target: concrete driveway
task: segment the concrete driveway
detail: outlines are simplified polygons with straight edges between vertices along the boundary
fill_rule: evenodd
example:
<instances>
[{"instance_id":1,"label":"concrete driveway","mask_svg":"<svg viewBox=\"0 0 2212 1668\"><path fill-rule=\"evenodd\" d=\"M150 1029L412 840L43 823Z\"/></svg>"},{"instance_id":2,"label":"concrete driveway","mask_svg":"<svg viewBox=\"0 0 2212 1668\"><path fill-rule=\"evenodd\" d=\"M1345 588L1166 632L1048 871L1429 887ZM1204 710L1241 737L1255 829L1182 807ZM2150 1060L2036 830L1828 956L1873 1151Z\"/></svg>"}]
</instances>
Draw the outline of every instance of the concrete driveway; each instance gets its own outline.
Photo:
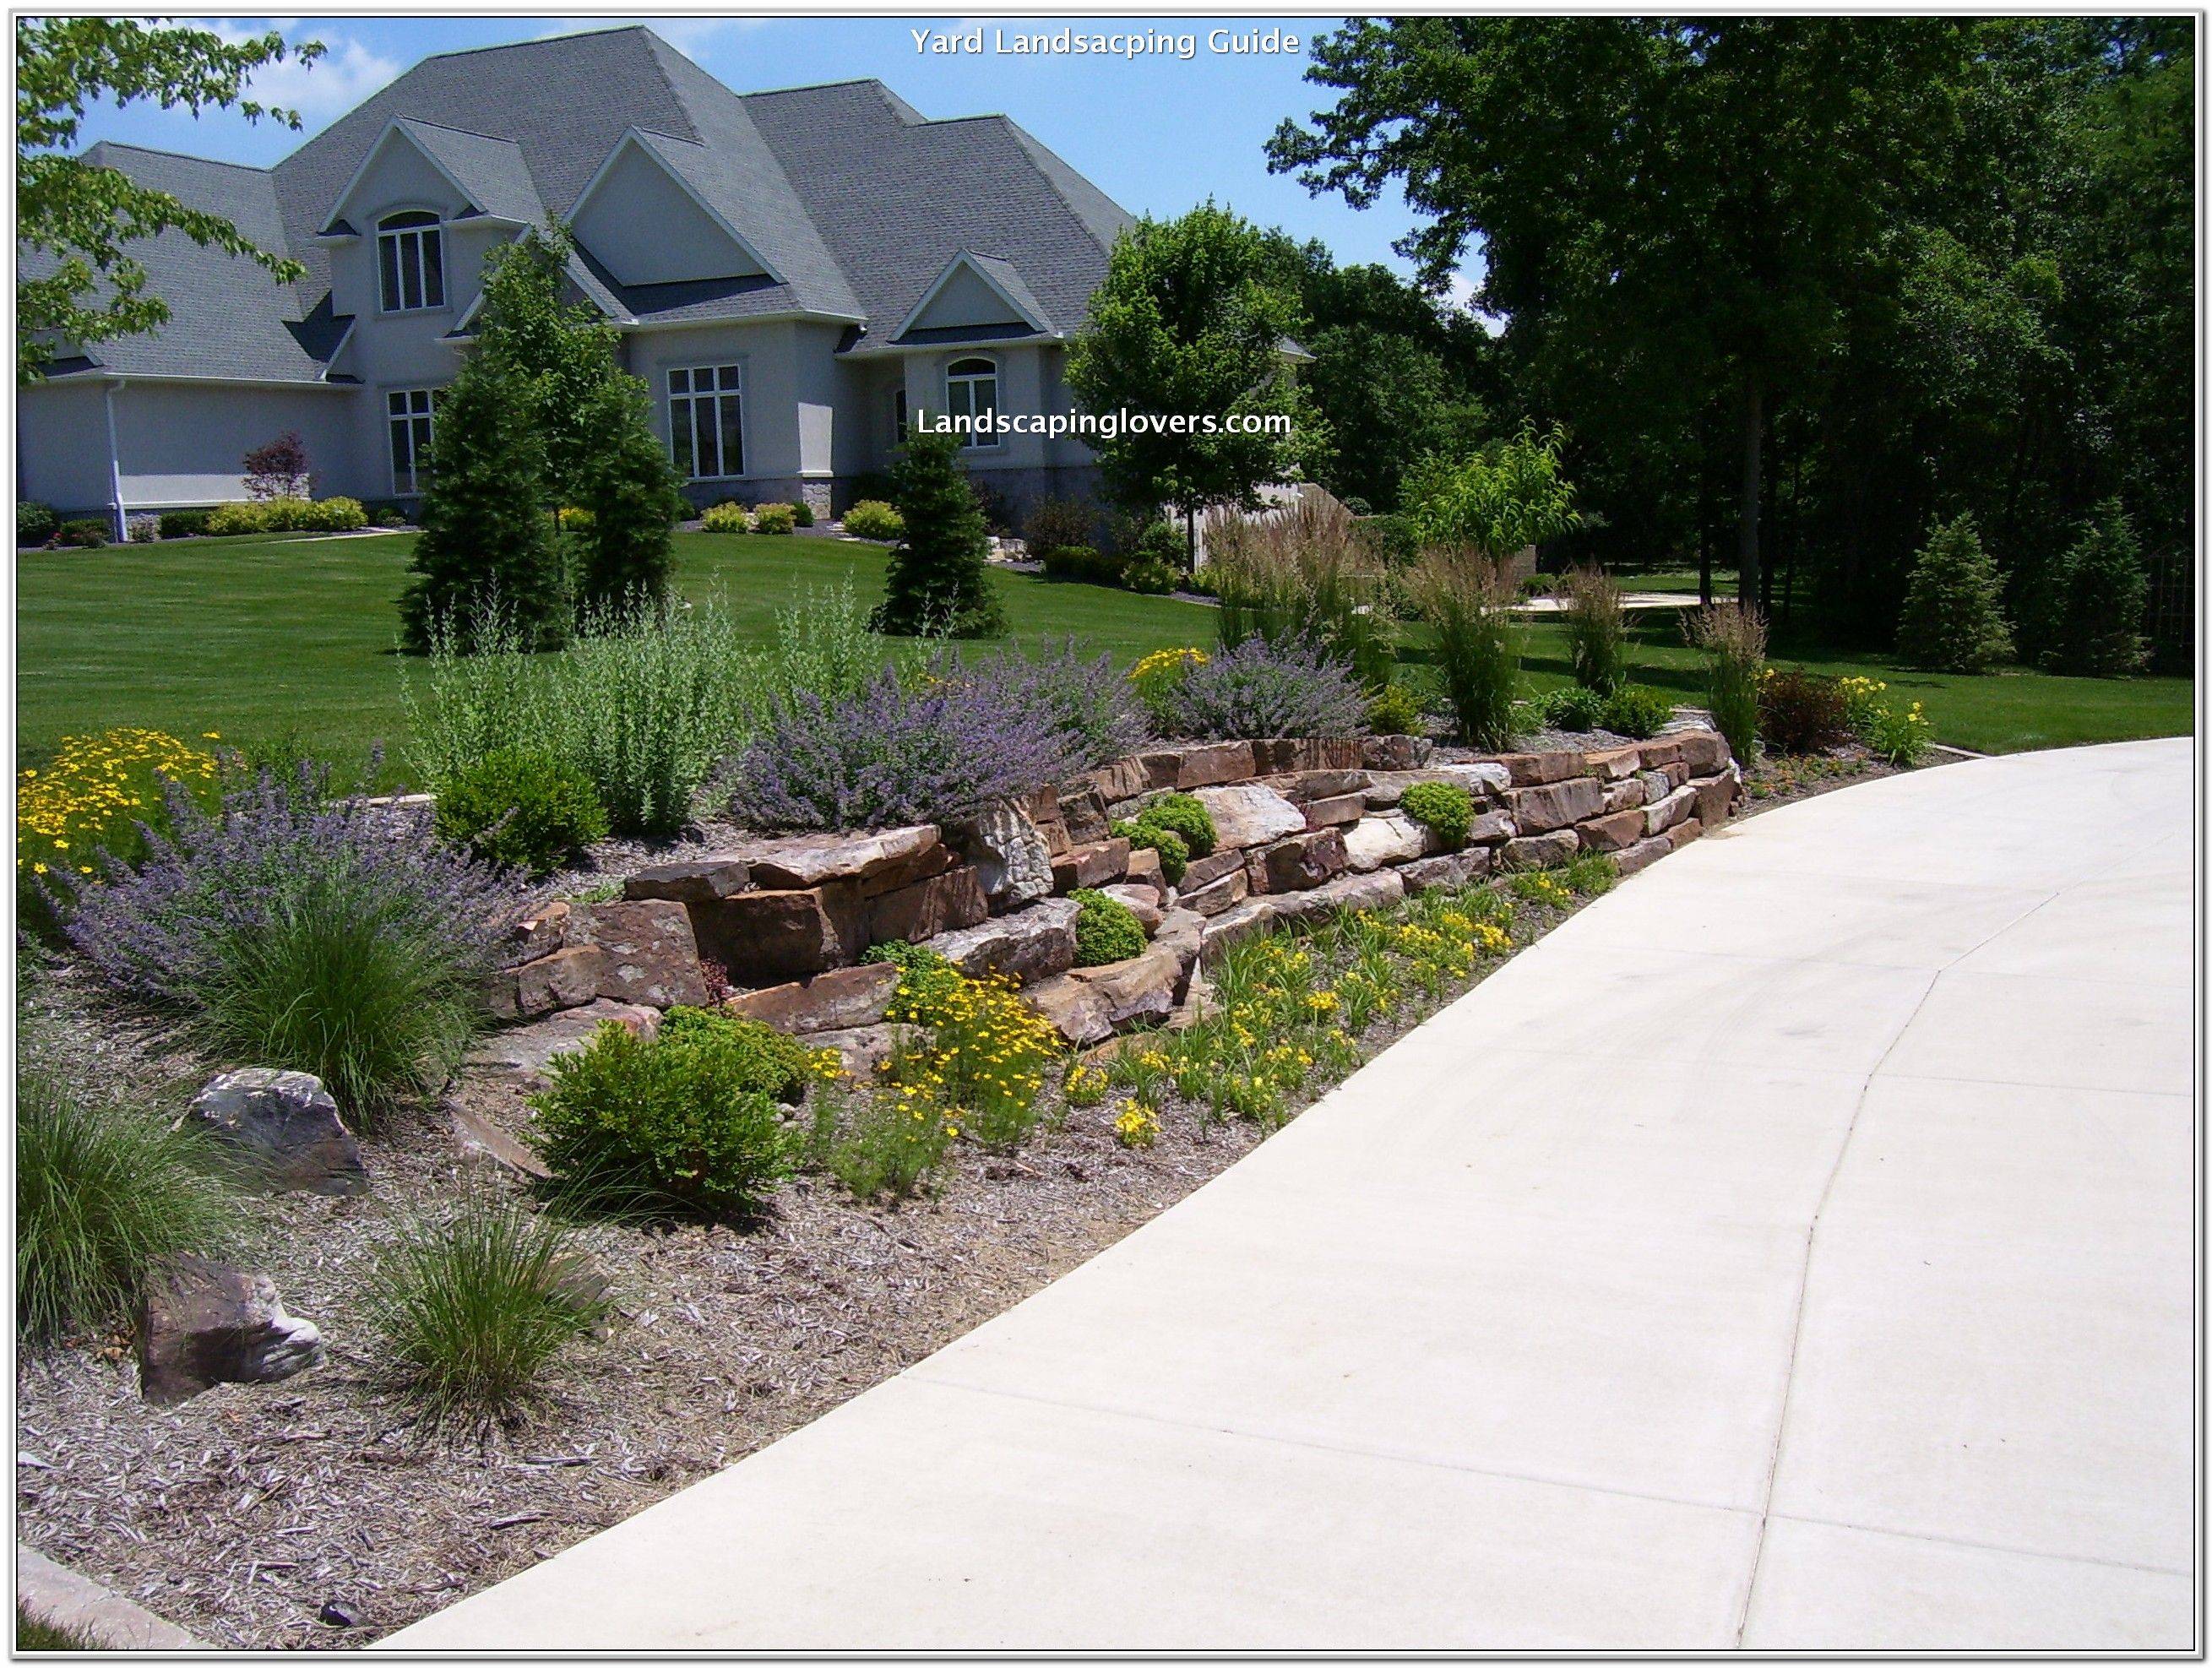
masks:
<instances>
[{"instance_id":1,"label":"concrete driveway","mask_svg":"<svg viewBox=\"0 0 2212 1668\"><path fill-rule=\"evenodd\" d=\"M807 1428L527 1573L383 1641L387 1647L1855 1648L2189 1648L2192 1640L2192 1174L2190 743L2174 741L1998 758L1891 779L1777 811L1698 843L1622 886L1397 1046L1218 1180L1048 1290Z\"/></svg>"}]
</instances>

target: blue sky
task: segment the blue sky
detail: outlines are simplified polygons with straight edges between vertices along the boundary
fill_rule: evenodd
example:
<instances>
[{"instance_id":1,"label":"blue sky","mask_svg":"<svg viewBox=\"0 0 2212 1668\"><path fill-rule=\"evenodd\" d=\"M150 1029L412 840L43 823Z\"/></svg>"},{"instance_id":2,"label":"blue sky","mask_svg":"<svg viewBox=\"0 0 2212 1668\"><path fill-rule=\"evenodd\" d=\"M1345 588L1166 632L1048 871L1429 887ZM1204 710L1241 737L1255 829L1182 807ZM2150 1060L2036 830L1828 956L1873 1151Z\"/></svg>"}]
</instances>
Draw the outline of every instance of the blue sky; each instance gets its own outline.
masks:
<instances>
[{"instance_id":1,"label":"blue sky","mask_svg":"<svg viewBox=\"0 0 2212 1668\"><path fill-rule=\"evenodd\" d=\"M1408 272L1389 246L1412 225L1407 208L1395 194L1363 212L1267 173L1261 146L1283 116L1304 117L1327 100L1303 78L1305 56L1210 54L1205 39L1215 27L1245 34L1276 27L1307 43L1330 21L1314 18L325 18L280 23L289 40L320 39L327 57L311 69L279 65L256 82L258 97L301 111L307 131L300 135L216 111L203 118L149 107L88 112L85 140L111 138L266 167L424 56L629 21L644 21L738 92L875 75L931 118L1003 112L1037 135L1132 212L1172 215L1212 196L1256 221L1323 241L1342 264L1376 261ZM1089 32L1157 30L1198 36L1194 58L1018 57L989 52L993 29L1011 36L1074 26ZM912 30L956 31L982 27L984 56L918 53ZM228 34L270 27L267 19L201 20Z\"/></svg>"}]
</instances>

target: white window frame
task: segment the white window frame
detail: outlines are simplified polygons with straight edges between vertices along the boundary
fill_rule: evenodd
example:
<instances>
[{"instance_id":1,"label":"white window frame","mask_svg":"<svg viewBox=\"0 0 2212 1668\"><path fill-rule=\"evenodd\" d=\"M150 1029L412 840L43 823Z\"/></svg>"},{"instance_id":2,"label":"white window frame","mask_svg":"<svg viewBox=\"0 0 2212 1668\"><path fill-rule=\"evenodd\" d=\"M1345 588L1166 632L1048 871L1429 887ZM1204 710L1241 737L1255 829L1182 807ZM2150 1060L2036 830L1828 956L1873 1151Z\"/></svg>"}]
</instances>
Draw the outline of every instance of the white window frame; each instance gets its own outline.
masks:
<instances>
[{"instance_id":1,"label":"white window frame","mask_svg":"<svg viewBox=\"0 0 2212 1668\"><path fill-rule=\"evenodd\" d=\"M668 367L664 379L671 460L688 481L744 480L748 448L744 424L744 365L739 362ZM714 471L704 472L699 467L696 407L703 401L714 412L712 431L715 443ZM738 453L735 470L728 468L727 441L734 433ZM735 403L734 422L725 416L725 403ZM703 389L696 379L703 373L710 380ZM679 446L679 435L689 446Z\"/></svg>"},{"instance_id":2,"label":"white window frame","mask_svg":"<svg viewBox=\"0 0 2212 1668\"><path fill-rule=\"evenodd\" d=\"M947 361L944 379L947 415L957 419L979 415L978 394L983 385L988 384L989 399L979 410L994 413L999 409L1002 369L995 357L987 355L969 355ZM1003 450L1004 438L994 435L988 437L964 432L960 435L963 451ZM989 372L965 371L958 367L973 365L989 366Z\"/></svg>"},{"instance_id":3,"label":"white window frame","mask_svg":"<svg viewBox=\"0 0 2212 1668\"><path fill-rule=\"evenodd\" d=\"M386 453L394 498L419 496L428 473L428 460L434 434L435 411L441 390L428 386L386 389ZM405 434L409 465L406 486L401 486L401 472L392 443L400 431Z\"/></svg>"},{"instance_id":4,"label":"white window frame","mask_svg":"<svg viewBox=\"0 0 2212 1668\"><path fill-rule=\"evenodd\" d=\"M428 209L395 209L377 221L374 278L381 314L442 311L447 306L448 288L443 241L444 221L434 211ZM387 296L385 287L386 246L392 251L392 271L397 296ZM419 300L410 306L405 300L406 280L412 276ZM434 300L430 293L434 276L437 293ZM435 249L434 273L434 262L428 251Z\"/></svg>"}]
</instances>

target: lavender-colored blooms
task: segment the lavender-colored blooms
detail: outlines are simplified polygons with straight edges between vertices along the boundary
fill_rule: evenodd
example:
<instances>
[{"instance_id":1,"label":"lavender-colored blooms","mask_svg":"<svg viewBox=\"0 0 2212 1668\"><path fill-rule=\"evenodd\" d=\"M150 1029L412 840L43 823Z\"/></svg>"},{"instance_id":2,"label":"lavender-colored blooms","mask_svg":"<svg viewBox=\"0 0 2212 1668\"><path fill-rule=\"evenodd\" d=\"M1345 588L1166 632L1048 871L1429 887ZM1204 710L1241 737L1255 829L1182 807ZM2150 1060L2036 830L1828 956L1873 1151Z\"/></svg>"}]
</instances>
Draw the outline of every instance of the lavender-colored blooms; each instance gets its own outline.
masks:
<instances>
[{"instance_id":1,"label":"lavender-colored blooms","mask_svg":"<svg viewBox=\"0 0 2212 1668\"><path fill-rule=\"evenodd\" d=\"M440 949L456 979L495 964L497 941L519 893L495 867L433 840L426 811L325 798L325 773L311 765L282 779L264 773L254 784L226 795L211 813L174 788L168 794L171 833L148 832L148 853L135 869L111 861L107 885L85 888L66 933L100 978L117 988L150 1000L192 1006L224 973L224 956L244 936L258 933L311 890L339 885L381 929Z\"/></svg>"},{"instance_id":2,"label":"lavender-colored blooms","mask_svg":"<svg viewBox=\"0 0 2212 1668\"><path fill-rule=\"evenodd\" d=\"M1315 645L1301 642L1271 643L1255 636L1189 668L1163 701L1162 719L1173 734L1203 740L1291 737L1343 737L1365 733L1367 703L1355 675Z\"/></svg>"},{"instance_id":3,"label":"lavender-colored blooms","mask_svg":"<svg viewBox=\"0 0 2212 1668\"><path fill-rule=\"evenodd\" d=\"M888 666L856 696L830 701L804 689L782 697L769 713L754 744L736 764L730 813L738 821L760 828L860 828L949 821L1076 773L1086 763L1075 743L1047 716L1042 703L994 676L963 672L905 679Z\"/></svg>"},{"instance_id":4,"label":"lavender-colored blooms","mask_svg":"<svg viewBox=\"0 0 2212 1668\"><path fill-rule=\"evenodd\" d=\"M1084 658L1070 636L1049 653L1032 658L1008 652L972 670L963 668L957 658L942 661L933 671L940 677L974 677L995 685L1006 707L1034 713L1037 721L1054 729L1066 740L1081 769L1103 765L1139 750L1151 737L1151 725L1129 683L1109 653Z\"/></svg>"}]
</instances>

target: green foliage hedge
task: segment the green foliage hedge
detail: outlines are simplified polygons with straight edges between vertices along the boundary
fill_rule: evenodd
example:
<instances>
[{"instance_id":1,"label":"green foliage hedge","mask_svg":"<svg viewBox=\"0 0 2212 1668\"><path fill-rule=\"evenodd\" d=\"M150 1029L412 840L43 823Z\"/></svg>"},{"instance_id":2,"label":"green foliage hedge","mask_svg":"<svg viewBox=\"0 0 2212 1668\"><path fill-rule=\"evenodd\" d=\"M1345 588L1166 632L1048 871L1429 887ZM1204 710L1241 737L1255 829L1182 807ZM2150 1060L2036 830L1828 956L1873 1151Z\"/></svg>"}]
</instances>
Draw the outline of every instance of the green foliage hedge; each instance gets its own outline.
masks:
<instances>
[{"instance_id":1,"label":"green foliage hedge","mask_svg":"<svg viewBox=\"0 0 2212 1668\"><path fill-rule=\"evenodd\" d=\"M1140 920L1127 905L1092 890L1078 890L1070 895L1078 904L1076 966L1098 966L1124 961L1142 954L1147 940Z\"/></svg>"}]
</instances>

